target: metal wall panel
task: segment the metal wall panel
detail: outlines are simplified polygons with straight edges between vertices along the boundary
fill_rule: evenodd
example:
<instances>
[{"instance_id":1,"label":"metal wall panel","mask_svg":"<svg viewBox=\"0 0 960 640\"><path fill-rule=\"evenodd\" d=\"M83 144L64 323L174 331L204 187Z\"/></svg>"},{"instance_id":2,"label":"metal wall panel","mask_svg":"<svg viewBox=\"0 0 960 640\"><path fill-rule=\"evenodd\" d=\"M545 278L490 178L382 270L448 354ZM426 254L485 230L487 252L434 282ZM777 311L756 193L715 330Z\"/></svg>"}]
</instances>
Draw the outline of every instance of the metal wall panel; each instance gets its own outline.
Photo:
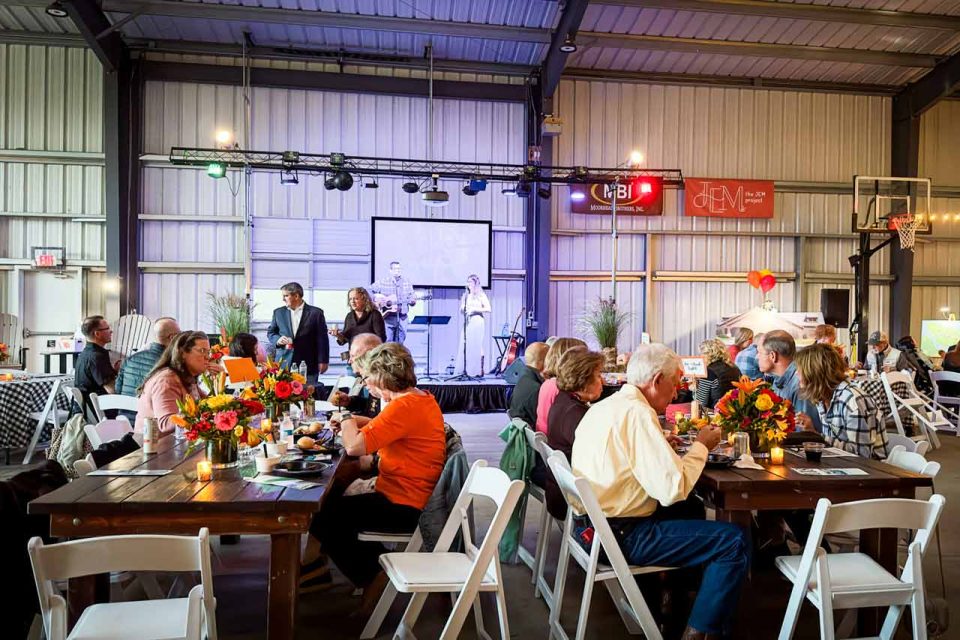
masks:
<instances>
[{"instance_id":1,"label":"metal wall panel","mask_svg":"<svg viewBox=\"0 0 960 640\"><path fill-rule=\"evenodd\" d=\"M524 200L503 195L495 184L475 197L462 196L460 182L441 183L451 194L451 205L441 210L425 208L420 198L401 191L402 179L380 178L376 189L364 188L359 175L349 192L326 191L322 176L300 175L299 185L281 185L277 174L257 173L252 176L250 198L253 221L253 288L272 288L297 276L307 289L336 291L369 284L369 240L357 245L356 238L368 238L371 216L420 217L493 221L495 278L490 295L494 313L489 328L498 332L508 319L511 325L523 302L523 279L514 280L524 268ZM167 156L171 146L213 146L215 132L223 127L238 132L240 146L265 150L293 149L316 153L342 152L354 155L427 158L427 100L421 98L259 88L251 91L251 125L249 145L243 142L242 90L236 87L147 82L145 153ZM141 259L146 262L240 263L244 255L243 226L233 221L176 221L176 216L244 216L243 186L236 171L228 179L210 180L201 169L171 167L152 162L144 167L144 216L173 216L174 220L144 220ZM475 101L435 100L435 158L444 160L519 163L524 161L524 105ZM195 274L145 274L144 279L144 308L171 315L182 311L191 295L196 308L205 309L205 289L196 284ZM454 354L459 333L455 317L451 327L433 330L434 363L441 354ZM437 298L421 309L455 316L459 293L434 291ZM216 286L244 288L243 277L230 275L216 280ZM161 288L176 287L181 278L186 283L166 303L158 296ZM425 357L426 343L416 333L409 342L416 355ZM486 348L489 367L495 352L492 339ZM284 255L276 254L276 238L285 244ZM202 313L190 312L197 322L206 322Z\"/></svg>"},{"instance_id":2,"label":"metal wall panel","mask_svg":"<svg viewBox=\"0 0 960 640\"><path fill-rule=\"evenodd\" d=\"M960 147L957 143L960 138L960 102L951 100L943 100L924 113L921 118L919 166L919 176L932 178L934 188L948 186L960 186Z\"/></svg>"},{"instance_id":3,"label":"metal wall panel","mask_svg":"<svg viewBox=\"0 0 960 640\"><path fill-rule=\"evenodd\" d=\"M705 282L703 273L739 273L762 268L788 273L811 272L853 280L847 257L856 249L850 230L851 196L827 192L831 183L850 183L854 174L889 173L890 99L878 97L730 88L685 87L619 82L566 80L561 83L554 110L563 120L563 133L555 140L557 164L611 167L623 164L632 149L643 151L647 168L678 168L687 176L757 179L809 183L810 193L776 192L773 220L732 220L682 217L682 191L666 189L663 216L620 216L619 269L637 272L645 270L646 233L652 238L652 308L647 310L648 333L681 351L692 353L700 340L713 335L720 318L742 312L760 303L760 296L744 282ZM560 188L552 199L554 271L606 272L610 267L609 216L571 214L566 191ZM553 331L563 333L574 328L569 319L582 314L584 301L609 291L609 283L557 282L552 284ZM790 281L779 283L771 295L781 311L818 311L820 284L807 283L802 292ZM880 283L871 297L871 313L886 322L888 285ZM888 273L886 251L874 259L874 274ZM656 272L679 272L679 282L657 280ZM626 285L629 292L643 291L644 282ZM805 237L802 255L798 255L799 237Z\"/></svg>"},{"instance_id":4,"label":"metal wall panel","mask_svg":"<svg viewBox=\"0 0 960 640\"><path fill-rule=\"evenodd\" d=\"M171 316L177 319L181 328L185 330L212 330L213 324L207 313L206 297L208 292L222 294L242 292L244 288L244 276L240 274L212 274L142 273L141 278L141 313L152 318Z\"/></svg>"},{"instance_id":5,"label":"metal wall panel","mask_svg":"<svg viewBox=\"0 0 960 640\"><path fill-rule=\"evenodd\" d=\"M609 298L612 294L611 284L609 280L599 281L575 281L555 280L550 282L550 334L558 336L578 337L585 340L595 350L598 346L596 342L581 326L581 319L589 309L600 300ZM630 314L627 324L618 342L618 348L622 351L632 351L633 347L640 343L643 330L645 283L641 281L618 282L617 300L619 308Z\"/></svg>"}]
</instances>

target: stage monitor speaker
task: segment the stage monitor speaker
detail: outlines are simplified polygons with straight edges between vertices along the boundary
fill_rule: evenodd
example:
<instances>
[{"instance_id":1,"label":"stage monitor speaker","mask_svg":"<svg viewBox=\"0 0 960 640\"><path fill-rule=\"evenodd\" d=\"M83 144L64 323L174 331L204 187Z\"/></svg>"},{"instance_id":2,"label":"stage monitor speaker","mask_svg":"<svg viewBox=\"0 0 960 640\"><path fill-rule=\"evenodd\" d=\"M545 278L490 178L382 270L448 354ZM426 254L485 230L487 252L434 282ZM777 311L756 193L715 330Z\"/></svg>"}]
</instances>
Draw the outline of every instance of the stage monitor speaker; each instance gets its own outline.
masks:
<instances>
[{"instance_id":1,"label":"stage monitor speaker","mask_svg":"<svg viewBox=\"0 0 960 640\"><path fill-rule=\"evenodd\" d=\"M849 315L850 293L849 289L822 289L821 294L820 307L824 318L824 322L839 328L848 328L849 324Z\"/></svg>"},{"instance_id":2,"label":"stage monitor speaker","mask_svg":"<svg viewBox=\"0 0 960 640\"><path fill-rule=\"evenodd\" d=\"M525 367L522 357L519 357L507 367L503 374L503 379L509 384L516 384L519 378L524 371Z\"/></svg>"}]
</instances>

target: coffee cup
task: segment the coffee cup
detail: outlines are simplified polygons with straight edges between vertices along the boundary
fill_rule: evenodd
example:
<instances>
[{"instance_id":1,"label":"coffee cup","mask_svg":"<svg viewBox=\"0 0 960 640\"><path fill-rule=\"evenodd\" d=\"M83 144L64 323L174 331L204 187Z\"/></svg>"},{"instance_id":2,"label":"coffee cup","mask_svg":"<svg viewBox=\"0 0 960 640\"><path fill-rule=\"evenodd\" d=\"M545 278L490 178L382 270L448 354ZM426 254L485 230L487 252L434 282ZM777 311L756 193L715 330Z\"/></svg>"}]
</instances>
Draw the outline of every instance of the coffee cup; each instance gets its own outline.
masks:
<instances>
[{"instance_id":1,"label":"coffee cup","mask_svg":"<svg viewBox=\"0 0 960 640\"><path fill-rule=\"evenodd\" d=\"M805 442L803 446L806 459L810 462L820 462L822 458L822 454L824 449L824 443L818 442Z\"/></svg>"},{"instance_id":2,"label":"coffee cup","mask_svg":"<svg viewBox=\"0 0 960 640\"><path fill-rule=\"evenodd\" d=\"M259 473L267 474L272 472L274 468L281 460L281 456L277 455L273 456L258 456L255 458L256 468Z\"/></svg>"},{"instance_id":3,"label":"coffee cup","mask_svg":"<svg viewBox=\"0 0 960 640\"><path fill-rule=\"evenodd\" d=\"M288 443L285 441L277 441L279 442L268 443L266 444L267 456L272 457L276 456L278 457L286 454L288 446Z\"/></svg>"}]
</instances>

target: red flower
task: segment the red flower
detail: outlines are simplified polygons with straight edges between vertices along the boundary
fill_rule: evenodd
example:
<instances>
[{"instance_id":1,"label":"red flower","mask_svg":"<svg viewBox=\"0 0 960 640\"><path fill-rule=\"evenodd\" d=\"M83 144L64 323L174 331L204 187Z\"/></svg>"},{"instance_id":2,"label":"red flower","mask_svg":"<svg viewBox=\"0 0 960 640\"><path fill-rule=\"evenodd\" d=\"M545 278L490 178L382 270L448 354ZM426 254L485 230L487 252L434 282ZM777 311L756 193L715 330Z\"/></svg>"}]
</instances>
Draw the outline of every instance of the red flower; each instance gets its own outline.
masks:
<instances>
[{"instance_id":1,"label":"red flower","mask_svg":"<svg viewBox=\"0 0 960 640\"><path fill-rule=\"evenodd\" d=\"M251 415L256 415L264 412L265 409L263 404L258 401L252 400L240 400L244 407L248 410Z\"/></svg>"},{"instance_id":2,"label":"red flower","mask_svg":"<svg viewBox=\"0 0 960 640\"><path fill-rule=\"evenodd\" d=\"M191 430L186 431L184 435L188 441L195 441L198 439L199 435L198 431L194 429L189 429Z\"/></svg>"},{"instance_id":3,"label":"red flower","mask_svg":"<svg viewBox=\"0 0 960 640\"><path fill-rule=\"evenodd\" d=\"M289 382L285 381L277 381L274 391L277 398L281 400L285 400L291 395L292 391L292 386Z\"/></svg>"}]
</instances>

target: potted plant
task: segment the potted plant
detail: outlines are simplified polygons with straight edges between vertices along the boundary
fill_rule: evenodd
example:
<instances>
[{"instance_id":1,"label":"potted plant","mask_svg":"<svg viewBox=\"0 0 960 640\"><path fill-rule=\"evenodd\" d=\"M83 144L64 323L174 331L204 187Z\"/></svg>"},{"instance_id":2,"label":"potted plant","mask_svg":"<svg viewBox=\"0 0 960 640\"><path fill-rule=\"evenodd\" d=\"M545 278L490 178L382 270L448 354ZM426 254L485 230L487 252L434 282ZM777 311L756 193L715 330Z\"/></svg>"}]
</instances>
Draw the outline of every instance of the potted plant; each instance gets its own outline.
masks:
<instances>
[{"instance_id":1,"label":"potted plant","mask_svg":"<svg viewBox=\"0 0 960 640\"><path fill-rule=\"evenodd\" d=\"M606 359L604 371L616 371L618 367L617 356L617 346L619 338L631 316L629 312L621 311L613 298L599 298L581 318L579 323L582 334L595 339Z\"/></svg>"},{"instance_id":2,"label":"potted plant","mask_svg":"<svg viewBox=\"0 0 960 640\"><path fill-rule=\"evenodd\" d=\"M249 333L251 321L252 312L256 305L246 297L234 294L218 295L213 292L208 292L207 296L209 304L208 312L217 330L221 336L222 344L228 346L233 337L241 333Z\"/></svg>"}]
</instances>

